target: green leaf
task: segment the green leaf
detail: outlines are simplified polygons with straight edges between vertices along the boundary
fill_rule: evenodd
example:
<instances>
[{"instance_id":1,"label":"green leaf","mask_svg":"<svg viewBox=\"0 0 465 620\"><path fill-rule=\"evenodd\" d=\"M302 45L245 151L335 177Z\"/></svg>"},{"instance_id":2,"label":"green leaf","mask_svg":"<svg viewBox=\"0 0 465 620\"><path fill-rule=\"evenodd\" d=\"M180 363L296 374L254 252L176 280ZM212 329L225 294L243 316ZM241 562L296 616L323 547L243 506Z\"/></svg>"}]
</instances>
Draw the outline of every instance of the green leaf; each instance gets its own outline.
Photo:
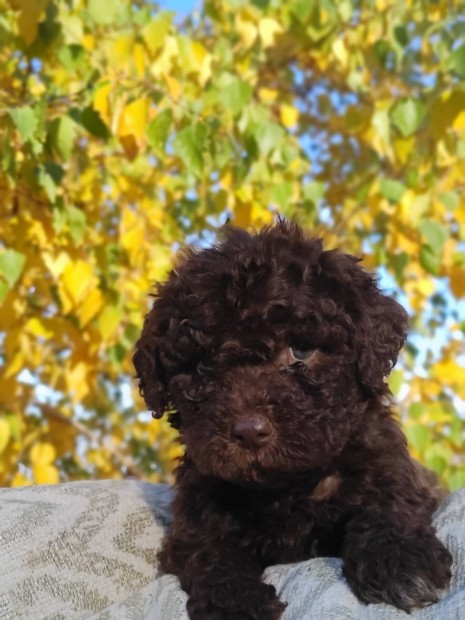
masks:
<instances>
[{"instance_id":1,"label":"green leaf","mask_svg":"<svg viewBox=\"0 0 465 620\"><path fill-rule=\"evenodd\" d=\"M171 109L166 109L159 113L149 124L147 130L147 136L149 144L158 154L164 154L166 143L168 139L172 123L173 114Z\"/></svg>"},{"instance_id":2,"label":"green leaf","mask_svg":"<svg viewBox=\"0 0 465 620\"><path fill-rule=\"evenodd\" d=\"M66 46L60 49L58 53L58 58L67 71L72 72L76 70L82 64L86 57L85 49L81 45L71 44L73 45Z\"/></svg>"},{"instance_id":3,"label":"green leaf","mask_svg":"<svg viewBox=\"0 0 465 620\"><path fill-rule=\"evenodd\" d=\"M462 429L463 424L461 419L455 416L454 416L450 425L450 430L449 437L451 442L455 447L460 448L463 442L463 427ZM465 331L462 327L462 331Z\"/></svg>"},{"instance_id":4,"label":"green leaf","mask_svg":"<svg viewBox=\"0 0 465 620\"><path fill-rule=\"evenodd\" d=\"M389 377L388 381L389 387L391 391L394 396L398 396L399 392L401 388L404 383L404 378L402 370L394 370Z\"/></svg>"},{"instance_id":5,"label":"green leaf","mask_svg":"<svg viewBox=\"0 0 465 620\"><path fill-rule=\"evenodd\" d=\"M372 115L372 125L378 135L388 144L390 143L390 128L388 112L387 110L381 110Z\"/></svg>"},{"instance_id":6,"label":"green leaf","mask_svg":"<svg viewBox=\"0 0 465 620\"><path fill-rule=\"evenodd\" d=\"M2 303L8 293L10 289L10 288L7 283L2 280L0 280L0 303Z\"/></svg>"},{"instance_id":7,"label":"green leaf","mask_svg":"<svg viewBox=\"0 0 465 620\"><path fill-rule=\"evenodd\" d=\"M280 125L270 122L264 122L264 123L257 125L254 130L254 136L260 151L265 157L269 154L271 150L277 146L282 140L285 134L285 132Z\"/></svg>"},{"instance_id":8,"label":"green leaf","mask_svg":"<svg viewBox=\"0 0 465 620\"><path fill-rule=\"evenodd\" d=\"M409 416L413 419L418 419L423 413L425 409L425 407L424 403L420 402L413 402L409 407Z\"/></svg>"},{"instance_id":9,"label":"green leaf","mask_svg":"<svg viewBox=\"0 0 465 620\"><path fill-rule=\"evenodd\" d=\"M426 450L424 456L426 466L439 474L443 473L453 458L453 452L447 446L440 444L431 444Z\"/></svg>"},{"instance_id":10,"label":"green leaf","mask_svg":"<svg viewBox=\"0 0 465 620\"><path fill-rule=\"evenodd\" d=\"M63 161L69 161L73 152L74 142L76 136L77 130L75 122L68 116L63 116L53 120L50 126L49 133L50 142L53 149Z\"/></svg>"},{"instance_id":11,"label":"green leaf","mask_svg":"<svg viewBox=\"0 0 465 620\"><path fill-rule=\"evenodd\" d=\"M44 165L37 169L37 181L39 186L43 188L47 196L52 204L55 203L59 186L64 175L64 171L62 167L52 162L48 162Z\"/></svg>"},{"instance_id":12,"label":"green leaf","mask_svg":"<svg viewBox=\"0 0 465 620\"><path fill-rule=\"evenodd\" d=\"M448 478L448 482L450 490L453 491L458 490L465 487L465 469L462 469L452 473Z\"/></svg>"},{"instance_id":13,"label":"green leaf","mask_svg":"<svg viewBox=\"0 0 465 620\"><path fill-rule=\"evenodd\" d=\"M412 98L407 98L397 104L391 114L391 118L394 125L397 127L404 137L407 137L413 134L419 127L425 115L425 109L422 103Z\"/></svg>"},{"instance_id":14,"label":"green leaf","mask_svg":"<svg viewBox=\"0 0 465 620\"><path fill-rule=\"evenodd\" d=\"M415 422L405 427L406 435L411 446L417 450L422 454L431 442L431 430L426 426L422 424Z\"/></svg>"},{"instance_id":15,"label":"green leaf","mask_svg":"<svg viewBox=\"0 0 465 620\"><path fill-rule=\"evenodd\" d=\"M0 272L3 277L8 283L11 288L13 286L20 276L24 266L26 258L23 254L13 249L9 249L0 254Z\"/></svg>"},{"instance_id":16,"label":"green leaf","mask_svg":"<svg viewBox=\"0 0 465 620\"><path fill-rule=\"evenodd\" d=\"M126 350L122 344L118 343L108 349L109 360L117 366L121 366L124 361L126 354Z\"/></svg>"},{"instance_id":17,"label":"green leaf","mask_svg":"<svg viewBox=\"0 0 465 620\"><path fill-rule=\"evenodd\" d=\"M174 151L183 161L187 169L192 172L197 176L201 176L204 168L204 162L203 151L207 137L208 130L204 123L196 123L181 130L176 137L173 144Z\"/></svg>"},{"instance_id":18,"label":"green leaf","mask_svg":"<svg viewBox=\"0 0 465 620\"><path fill-rule=\"evenodd\" d=\"M403 25L401 26L396 26L394 29L394 37L397 43L403 47L407 46L409 42L409 36L407 28Z\"/></svg>"},{"instance_id":19,"label":"green leaf","mask_svg":"<svg viewBox=\"0 0 465 620\"><path fill-rule=\"evenodd\" d=\"M170 12L164 11L145 26L142 31L142 36L149 50L154 54L163 47L166 37L170 30L174 13Z\"/></svg>"},{"instance_id":20,"label":"green leaf","mask_svg":"<svg viewBox=\"0 0 465 620\"><path fill-rule=\"evenodd\" d=\"M460 204L460 199L459 194L455 191L449 191L447 192L443 192L440 196L441 201L446 207L450 211L455 211Z\"/></svg>"},{"instance_id":21,"label":"green leaf","mask_svg":"<svg viewBox=\"0 0 465 620\"><path fill-rule=\"evenodd\" d=\"M404 185L398 181L389 179L380 179L380 190L382 195L392 202L397 203L400 201L406 189Z\"/></svg>"},{"instance_id":22,"label":"green leaf","mask_svg":"<svg viewBox=\"0 0 465 620\"><path fill-rule=\"evenodd\" d=\"M96 24L107 25L113 24L120 10L122 3L118 0L105 0L103 3L102 0L88 0L88 12Z\"/></svg>"},{"instance_id":23,"label":"green leaf","mask_svg":"<svg viewBox=\"0 0 465 620\"><path fill-rule=\"evenodd\" d=\"M37 119L34 110L30 107L25 107L9 109L9 113L24 142L30 141L33 137L37 126Z\"/></svg>"},{"instance_id":24,"label":"green leaf","mask_svg":"<svg viewBox=\"0 0 465 620\"><path fill-rule=\"evenodd\" d=\"M86 225L86 216L83 210L73 206L69 206L67 210L68 214L68 224L70 232L71 237L75 244L79 244L82 240L85 231Z\"/></svg>"},{"instance_id":25,"label":"green leaf","mask_svg":"<svg viewBox=\"0 0 465 620\"><path fill-rule=\"evenodd\" d=\"M88 132L96 137L104 139L108 138L110 133L108 128L101 118L99 112L90 106L84 109L80 115L80 122L82 125Z\"/></svg>"},{"instance_id":26,"label":"green leaf","mask_svg":"<svg viewBox=\"0 0 465 620\"><path fill-rule=\"evenodd\" d=\"M435 252L427 245L422 245L420 252L420 263L427 272L433 275L437 275L441 264L441 255Z\"/></svg>"},{"instance_id":27,"label":"green leaf","mask_svg":"<svg viewBox=\"0 0 465 620\"><path fill-rule=\"evenodd\" d=\"M390 254L388 256L388 262L392 267L398 280L401 279L405 268L408 264L410 259L406 252L402 252L394 255Z\"/></svg>"},{"instance_id":28,"label":"green leaf","mask_svg":"<svg viewBox=\"0 0 465 620\"><path fill-rule=\"evenodd\" d=\"M276 205L282 209L285 209L288 205L291 199L293 191L293 187L291 183L287 182L282 182L274 186L271 191L271 199Z\"/></svg>"},{"instance_id":29,"label":"green leaf","mask_svg":"<svg viewBox=\"0 0 465 620\"><path fill-rule=\"evenodd\" d=\"M419 224L419 229L432 251L437 254L441 254L444 244L450 235L447 229L439 223L432 220L424 220Z\"/></svg>"},{"instance_id":30,"label":"green leaf","mask_svg":"<svg viewBox=\"0 0 465 620\"><path fill-rule=\"evenodd\" d=\"M250 102L252 95L252 87L247 83L235 77L229 84L221 88L220 97L221 102L234 114L241 112L246 105Z\"/></svg>"},{"instance_id":31,"label":"green leaf","mask_svg":"<svg viewBox=\"0 0 465 620\"><path fill-rule=\"evenodd\" d=\"M449 57L447 63L449 70L459 75L460 77L465 78L465 44L463 44L452 52Z\"/></svg>"},{"instance_id":32,"label":"green leaf","mask_svg":"<svg viewBox=\"0 0 465 620\"><path fill-rule=\"evenodd\" d=\"M306 199L311 201L317 203L322 199L325 193L326 189L326 183L314 181L312 181L309 183L304 185L303 190L303 194Z\"/></svg>"},{"instance_id":33,"label":"green leaf","mask_svg":"<svg viewBox=\"0 0 465 620\"><path fill-rule=\"evenodd\" d=\"M302 23L306 23L311 13L314 9L313 3L308 0L293 0L290 5L290 10L293 15Z\"/></svg>"}]
</instances>

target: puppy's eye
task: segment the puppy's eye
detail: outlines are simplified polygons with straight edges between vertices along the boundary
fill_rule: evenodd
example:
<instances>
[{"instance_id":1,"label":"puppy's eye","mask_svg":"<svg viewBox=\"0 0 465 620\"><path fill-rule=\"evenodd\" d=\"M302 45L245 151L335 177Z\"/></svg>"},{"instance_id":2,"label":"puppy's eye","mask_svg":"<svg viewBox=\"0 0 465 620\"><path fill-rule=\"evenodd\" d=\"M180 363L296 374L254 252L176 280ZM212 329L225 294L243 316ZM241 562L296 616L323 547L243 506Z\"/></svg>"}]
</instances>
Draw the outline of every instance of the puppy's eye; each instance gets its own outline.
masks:
<instances>
[{"instance_id":1,"label":"puppy's eye","mask_svg":"<svg viewBox=\"0 0 465 620\"><path fill-rule=\"evenodd\" d=\"M296 361L304 361L311 356L314 351L315 350L311 348L302 344L291 345L290 349L291 357Z\"/></svg>"}]
</instances>

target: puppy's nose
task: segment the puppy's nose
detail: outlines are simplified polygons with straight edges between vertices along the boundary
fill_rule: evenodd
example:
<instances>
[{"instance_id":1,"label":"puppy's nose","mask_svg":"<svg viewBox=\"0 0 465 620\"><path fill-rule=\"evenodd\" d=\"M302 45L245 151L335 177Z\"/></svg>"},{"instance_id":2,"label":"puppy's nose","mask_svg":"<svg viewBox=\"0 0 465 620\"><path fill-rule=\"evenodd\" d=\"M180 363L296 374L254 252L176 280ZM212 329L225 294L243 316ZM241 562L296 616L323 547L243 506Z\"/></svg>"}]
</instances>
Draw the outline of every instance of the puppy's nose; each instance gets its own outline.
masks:
<instances>
[{"instance_id":1,"label":"puppy's nose","mask_svg":"<svg viewBox=\"0 0 465 620\"><path fill-rule=\"evenodd\" d=\"M266 445L271 437L272 431L270 423L263 417L257 415L241 418L234 424L232 432L234 439L243 447L249 449L257 449Z\"/></svg>"}]
</instances>

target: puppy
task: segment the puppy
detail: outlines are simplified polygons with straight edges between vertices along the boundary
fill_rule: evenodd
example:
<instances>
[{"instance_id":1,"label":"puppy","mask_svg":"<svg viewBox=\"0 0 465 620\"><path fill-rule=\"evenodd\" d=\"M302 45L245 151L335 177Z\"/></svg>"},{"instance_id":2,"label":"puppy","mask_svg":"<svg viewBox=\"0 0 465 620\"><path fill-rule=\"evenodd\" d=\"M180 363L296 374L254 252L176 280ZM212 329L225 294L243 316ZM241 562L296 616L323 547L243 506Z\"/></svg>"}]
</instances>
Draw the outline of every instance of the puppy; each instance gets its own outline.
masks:
<instances>
[{"instance_id":1,"label":"puppy","mask_svg":"<svg viewBox=\"0 0 465 620\"><path fill-rule=\"evenodd\" d=\"M159 556L162 569L179 577L182 588L189 594L188 609L191 620L273 620L281 617L286 604L261 578L265 566L304 560L318 556L341 556L345 578L359 599L367 603L385 602L407 611L435 602L450 580L452 557L436 536L430 519L441 498L434 476L410 458L405 438L390 410L390 393L385 381L406 338L407 314L398 303L380 292L372 275L365 272L354 257L335 251L324 251L320 239L306 237L298 225L281 220L253 235L232 227L226 227L223 241L211 249L186 251L183 260L158 289L135 352L134 362L142 395L157 419L167 410L171 425L179 430L187 451L178 470L172 524Z\"/></svg>"}]
</instances>

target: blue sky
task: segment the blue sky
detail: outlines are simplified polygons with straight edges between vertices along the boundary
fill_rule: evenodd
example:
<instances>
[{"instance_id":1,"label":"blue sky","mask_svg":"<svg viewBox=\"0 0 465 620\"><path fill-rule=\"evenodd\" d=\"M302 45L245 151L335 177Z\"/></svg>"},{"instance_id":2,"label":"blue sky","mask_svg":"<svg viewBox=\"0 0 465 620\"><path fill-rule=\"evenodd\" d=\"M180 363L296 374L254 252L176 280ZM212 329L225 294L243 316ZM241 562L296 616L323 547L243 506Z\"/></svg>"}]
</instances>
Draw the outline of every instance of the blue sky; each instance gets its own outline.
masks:
<instances>
[{"instance_id":1,"label":"blue sky","mask_svg":"<svg viewBox=\"0 0 465 620\"><path fill-rule=\"evenodd\" d=\"M180 15L184 16L193 11L193 9L198 8L202 4L201 0L162 0L157 2L160 7L161 8L174 11Z\"/></svg>"}]
</instances>

